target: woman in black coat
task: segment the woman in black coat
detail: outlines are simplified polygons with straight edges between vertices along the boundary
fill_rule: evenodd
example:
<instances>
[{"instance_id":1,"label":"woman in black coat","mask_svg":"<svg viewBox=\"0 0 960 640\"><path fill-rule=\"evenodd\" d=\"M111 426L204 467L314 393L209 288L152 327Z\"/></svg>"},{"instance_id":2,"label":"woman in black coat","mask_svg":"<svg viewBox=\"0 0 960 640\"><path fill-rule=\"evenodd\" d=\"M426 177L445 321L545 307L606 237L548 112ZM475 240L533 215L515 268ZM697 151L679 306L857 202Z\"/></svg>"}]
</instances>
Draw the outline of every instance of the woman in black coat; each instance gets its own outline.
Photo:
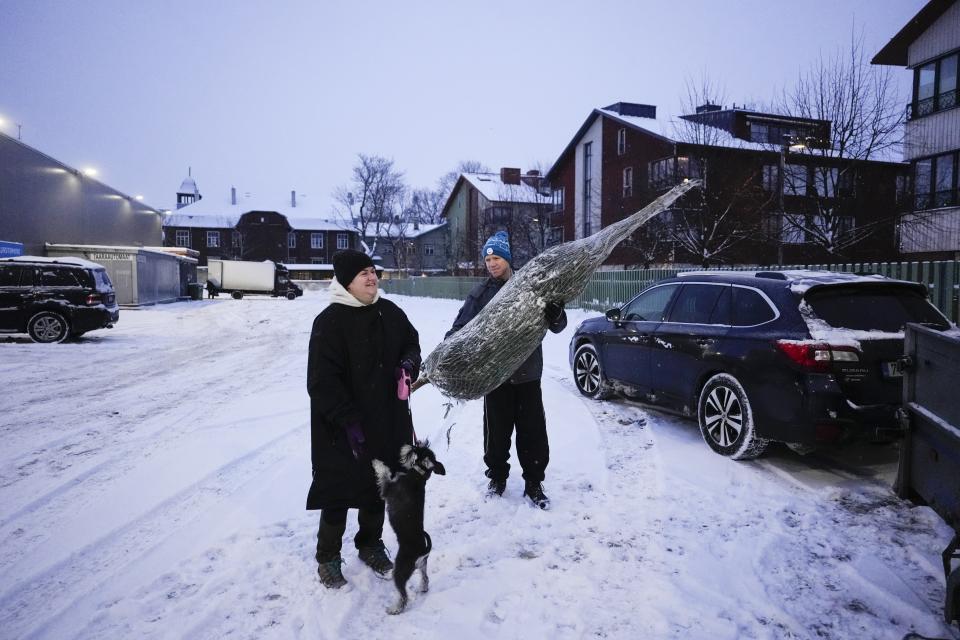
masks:
<instances>
[{"instance_id":1,"label":"woman in black coat","mask_svg":"<svg viewBox=\"0 0 960 640\"><path fill-rule=\"evenodd\" d=\"M314 321L310 342L307 385L311 401L312 481L307 500L307 510L321 509L317 549L318 572L325 587L338 588L346 583L340 570L342 541L348 508L358 508L359 529L354 539L360 558L382 577L393 568L381 539L385 509L376 485L370 460L375 458L395 467L401 446L413 442L413 427L408 402L397 397L402 368L415 380L421 363L418 334L400 307L380 297L373 262L365 253L345 250L334 257L335 278L330 283L331 303Z\"/></svg>"}]
</instances>

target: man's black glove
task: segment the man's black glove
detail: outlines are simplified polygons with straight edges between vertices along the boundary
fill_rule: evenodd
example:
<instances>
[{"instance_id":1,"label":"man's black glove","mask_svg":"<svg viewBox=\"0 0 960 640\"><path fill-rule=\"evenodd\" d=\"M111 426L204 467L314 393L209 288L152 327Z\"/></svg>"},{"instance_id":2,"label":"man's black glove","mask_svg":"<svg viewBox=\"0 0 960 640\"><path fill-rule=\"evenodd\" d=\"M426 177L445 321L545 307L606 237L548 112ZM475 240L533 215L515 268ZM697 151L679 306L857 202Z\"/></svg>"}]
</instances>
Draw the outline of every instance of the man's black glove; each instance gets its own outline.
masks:
<instances>
[{"instance_id":1,"label":"man's black glove","mask_svg":"<svg viewBox=\"0 0 960 640\"><path fill-rule=\"evenodd\" d=\"M562 317L564 310L564 306L562 302L550 301L545 305L545 316L548 322L552 324L558 321Z\"/></svg>"}]
</instances>

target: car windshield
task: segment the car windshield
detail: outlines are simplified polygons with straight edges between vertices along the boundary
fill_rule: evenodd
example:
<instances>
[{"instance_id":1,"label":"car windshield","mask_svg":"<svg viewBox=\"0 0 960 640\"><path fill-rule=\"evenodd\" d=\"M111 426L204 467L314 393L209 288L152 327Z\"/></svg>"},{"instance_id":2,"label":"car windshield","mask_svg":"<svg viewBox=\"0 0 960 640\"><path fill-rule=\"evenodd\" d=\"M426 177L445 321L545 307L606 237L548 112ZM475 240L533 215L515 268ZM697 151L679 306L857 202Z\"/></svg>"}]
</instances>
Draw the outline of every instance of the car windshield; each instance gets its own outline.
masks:
<instances>
[{"instance_id":1,"label":"car windshield","mask_svg":"<svg viewBox=\"0 0 960 640\"><path fill-rule=\"evenodd\" d=\"M805 299L818 317L833 327L856 330L894 332L902 331L906 323L928 323L943 329L949 327L948 321L926 299L922 294L907 287L826 287L812 289L806 294Z\"/></svg>"}]
</instances>

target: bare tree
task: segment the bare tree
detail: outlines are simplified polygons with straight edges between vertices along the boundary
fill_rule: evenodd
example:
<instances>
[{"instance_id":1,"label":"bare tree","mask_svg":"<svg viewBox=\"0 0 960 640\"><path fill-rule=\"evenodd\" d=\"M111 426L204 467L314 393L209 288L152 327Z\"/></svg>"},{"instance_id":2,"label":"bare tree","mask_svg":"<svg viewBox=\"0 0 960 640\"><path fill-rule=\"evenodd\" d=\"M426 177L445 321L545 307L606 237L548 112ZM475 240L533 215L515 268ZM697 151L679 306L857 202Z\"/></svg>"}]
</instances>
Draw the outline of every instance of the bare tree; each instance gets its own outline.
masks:
<instances>
[{"instance_id":1,"label":"bare tree","mask_svg":"<svg viewBox=\"0 0 960 640\"><path fill-rule=\"evenodd\" d=\"M437 186L435 190L439 195L441 202L445 202L451 193L457 181L462 173L489 173L491 169L479 161L473 160L465 160L459 162L455 169L446 173L438 179Z\"/></svg>"},{"instance_id":2,"label":"bare tree","mask_svg":"<svg viewBox=\"0 0 960 640\"><path fill-rule=\"evenodd\" d=\"M407 190L403 173L395 169L393 160L382 157L358 154L358 162L353 168L351 181L346 185L337 188L333 194L338 205L335 209L338 216L357 230L361 238L370 238L371 242L365 245L368 254L373 255L386 227L393 222L395 217L402 213L403 198Z\"/></svg>"},{"instance_id":3,"label":"bare tree","mask_svg":"<svg viewBox=\"0 0 960 640\"><path fill-rule=\"evenodd\" d=\"M441 222L441 216L443 208L447 198L440 189L436 189L419 188L412 191L409 207L407 210L407 217L418 220L420 223L429 224L437 224Z\"/></svg>"},{"instance_id":4,"label":"bare tree","mask_svg":"<svg viewBox=\"0 0 960 640\"><path fill-rule=\"evenodd\" d=\"M732 150L749 146L718 126L707 124L708 116L694 120L680 119L674 123L674 134L676 139L689 145L683 155L678 152L662 161L664 186L669 186L687 178L703 178L705 188L685 197L680 204L662 216L664 238L650 238L657 226L651 227L645 241L651 253L655 246L668 242L685 253L687 258L704 266L722 263L727 253L736 245L763 235L764 229L762 212L773 201L773 196L763 191L759 184L760 166L747 165L737 158L725 156L738 152ZM723 90L705 75L697 81L686 80L686 97L680 102L684 113L693 114L700 105L722 105L724 99ZM674 255L676 261L682 255Z\"/></svg>"},{"instance_id":5,"label":"bare tree","mask_svg":"<svg viewBox=\"0 0 960 640\"><path fill-rule=\"evenodd\" d=\"M784 232L839 257L881 229L894 227L897 214L892 207L888 214L875 215L871 220L855 219L852 195L857 181L858 161L884 159L893 160L901 143L905 112L891 67L871 65L865 52L862 33L852 32L848 49L828 56L823 55L800 75L794 87L784 91L775 106L777 110L794 116L831 122L829 140L792 139L784 141L780 149L785 155L790 142L792 152L823 160L805 165L812 167L803 175L798 175L798 170L784 172L784 189L789 193L806 196L807 210L784 216Z\"/></svg>"}]
</instances>

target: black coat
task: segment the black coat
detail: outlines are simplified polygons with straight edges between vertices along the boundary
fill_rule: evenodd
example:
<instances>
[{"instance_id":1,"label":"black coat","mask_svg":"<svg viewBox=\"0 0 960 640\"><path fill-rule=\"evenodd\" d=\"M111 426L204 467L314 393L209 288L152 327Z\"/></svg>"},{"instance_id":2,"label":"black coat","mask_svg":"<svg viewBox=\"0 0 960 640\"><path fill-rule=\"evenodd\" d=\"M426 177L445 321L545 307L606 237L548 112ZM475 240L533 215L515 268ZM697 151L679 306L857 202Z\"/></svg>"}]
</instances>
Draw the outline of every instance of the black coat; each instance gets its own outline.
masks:
<instances>
[{"instance_id":1,"label":"black coat","mask_svg":"<svg viewBox=\"0 0 960 640\"><path fill-rule=\"evenodd\" d=\"M418 371L421 360L418 334L402 310L390 301L381 298L375 303L361 308L332 303L316 317L310 339L307 384L311 402L311 429L313 481L307 499L307 509L350 508L369 505L380 500L370 461L375 457L395 469L398 464L399 448L412 442L412 423L408 402L398 400L395 371L402 360L410 359ZM352 422L360 424L365 434L367 455L358 460L354 458L344 428Z\"/></svg>"},{"instance_id":2,"label":"black coat","mask_svg":"<svg viewBox=\"0 0 960 640\"><path fill-rule=\"evenodd\" d=\"M485 281L477 285L468 295L457 316L450 330L446 333L445 338L460 330L471 320L488 304L504 285L505 281L490 277ZM510 377L509 382L513 384L520 384L541 379L543 364L542 348L539 344L535 350ZM550 332L557 333L563 331L567 324L566 314L563 310L559 319L549 325Z\"/></svg>"}]
</instances>

